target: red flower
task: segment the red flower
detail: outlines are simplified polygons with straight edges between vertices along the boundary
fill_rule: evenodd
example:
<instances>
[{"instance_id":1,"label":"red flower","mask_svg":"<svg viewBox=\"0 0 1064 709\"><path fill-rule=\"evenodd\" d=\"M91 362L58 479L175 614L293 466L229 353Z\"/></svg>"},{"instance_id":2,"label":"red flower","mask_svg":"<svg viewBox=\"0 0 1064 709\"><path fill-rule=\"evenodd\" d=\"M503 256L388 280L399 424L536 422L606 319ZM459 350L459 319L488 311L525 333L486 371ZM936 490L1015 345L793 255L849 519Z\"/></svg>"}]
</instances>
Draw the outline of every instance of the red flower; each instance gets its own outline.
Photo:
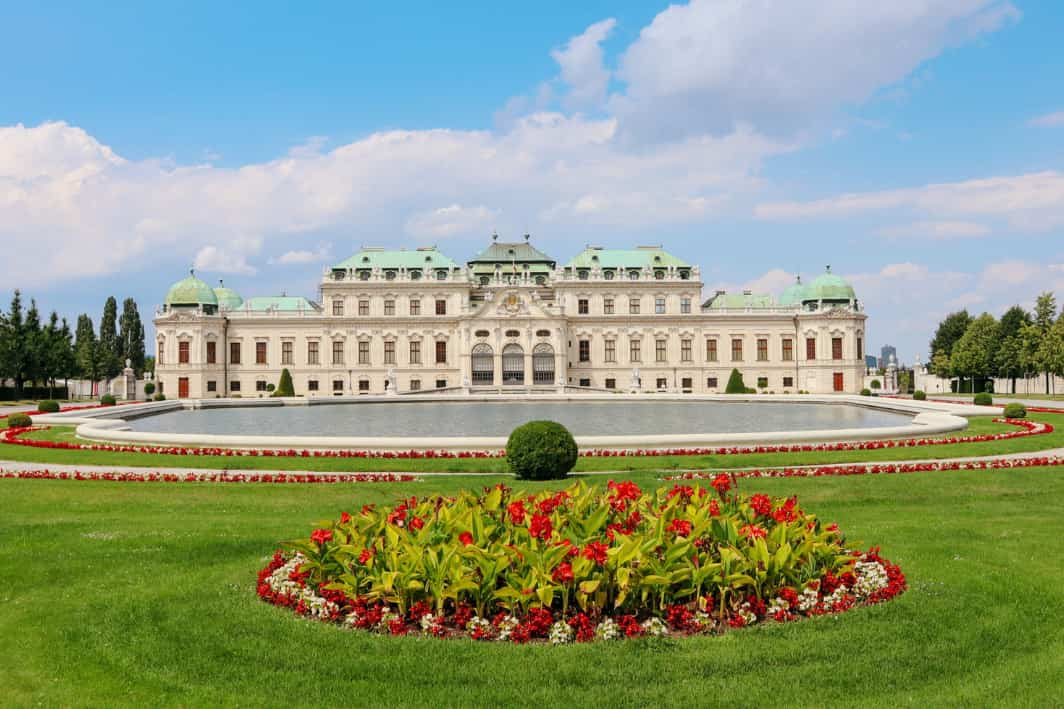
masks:
<instances>
[{"instance_id":1,"label":"red flower","mask_svg":"<svg viewBox=\"0 0 1064 709\"><path fill-rule=\"evenodd\" d=\"M556 567L552 575L552 580L556 583L561 584L573 582L574 577L571 565L567 562L563 562Z\"/></svg>"},{"instance_id":2,"label":"red flower","mask_svg":"<svg viewBox=\"0 0 1064 709\"><path fill-rule=\"evenodd\" d=\"M424 521L419 517L413 517L411 520L409 525L411 529L418 530L422 529L424 526Z\"/></svg>"},{"instance_id":3,"label":"red flower","mask_svg":"<svg viewBox=\"0 0 1064 709\"><path fill-rule=\"evenodd\" d=\"M692 530L692 522L678 518L673 520L667 528L667 531L674 532L679 536L685 537L689 536Z\"/></svg>"},{"instance_id":4,"label":"red flower","mask_svg":"<svg viewBox=\"0 0 1064 709\"><path fill-rule=\"evenodd\" d=\"M765 538L767 534L766 530L760 526L747 524L739 530L741 535L745 536L752 540L756 538Z\"/></svg>"},{"instance_id":5,"label":"red flower","mask_svg":"<svg viewBox=\"0 0 1064 709\"><path fill-rule=\"evenodd\" d=\"M615 482L611 480L608 483L608 488L614 491L614 498L618 500L638 500L642 493L639 487L632 481Z\"/></svg>"},{"instance_id":6,"label":"red flower","mask_svg":"<svg viewBox=\"0 0 1064 709\"><path fill-rule=\"evenodd\" d=\"M607 545L601 542L591 542L583 548L583 556L594 561L597 565L605 565L607 558Z\"/></svg>"},{"instance_id":7,"label":"red flower","mask_svg":"<svg viewBox=\"0 0 1064 709\"><path fill-rule=\"evenodd\" d=\"M375 554L375 549L370 548L363 549L358 558L358 562L363 565L367 564L370 559L372 559Z\"/></svg>"},{"instance_id":8,"label":"red flower","mask_svg":"<svg viewBox=\"0 0 1064 709\"><path fill-rule=\"evenodd\" d=\"M340 519L340 523L343 524L350 522L351 518L350 514L344 510L341 515Z\"/></svg>"},{"instance_id":9,"label":"red flower","mask_svg":"<svg viewBox=\"0 0 1064 709\"><path fill-rule=\"evenodd\" d=\"M317 529L312 533L311 538L313 541L320 545L324 544L332 539L333 535L332 531L328 529Z\"/></svg>"},{"instance_id":10,"label":"red flower","mask_svg":"<svg viewBox=\"0 0 1064 709\"><path fill-rule=\"evenodd\" d=\"M717 490L718 494L722 496L731 489L731 481L728 475L723 473L716 475L710 484Z\"/></svg>"},{"instance_id":11,"label":"red flower","mask_svg":"<svg viewBox=\"0 0 1064 709\"><path fill-rule=\"evenodd\" d=\"M545 515L533 514L529 528L531 536L538 539L545 540L551 536L552 532L552 526L550 518Z\"/></svg>"},{"instance_id":12,"label":"red flower","mask_svg":"<svg viewBox=\"0 0 1064 709\"><path fill-rule=\"evenodd\" d=\"M523 501L519 500L508 505L507 510L512 524L517 525L523 524L525 518L526 512Z\"/></svg>"},{"instance_id":13,"label":"red flower","mask_svg":"<svg viewBox=\"0 0 1064 709\"><path fill-rule=\"evenodd\" d=\"M474 543L474 539L472 534L468 531L463 531L465 532L460 533L458 537L459 540L465 547Z\"/></svg>"},{"instance_id":14,"label":"red flower","mask_svg":"<svg viewBox=\"0 0 1064 709\"><path fill-rule=\"evenodd\" d=\"M755 513L760 516L766 516L770 514L772 510L772 503L770 498L766 495L760 493L753 495L750 499L750 504Z\"/></svg>"}]
</instances>

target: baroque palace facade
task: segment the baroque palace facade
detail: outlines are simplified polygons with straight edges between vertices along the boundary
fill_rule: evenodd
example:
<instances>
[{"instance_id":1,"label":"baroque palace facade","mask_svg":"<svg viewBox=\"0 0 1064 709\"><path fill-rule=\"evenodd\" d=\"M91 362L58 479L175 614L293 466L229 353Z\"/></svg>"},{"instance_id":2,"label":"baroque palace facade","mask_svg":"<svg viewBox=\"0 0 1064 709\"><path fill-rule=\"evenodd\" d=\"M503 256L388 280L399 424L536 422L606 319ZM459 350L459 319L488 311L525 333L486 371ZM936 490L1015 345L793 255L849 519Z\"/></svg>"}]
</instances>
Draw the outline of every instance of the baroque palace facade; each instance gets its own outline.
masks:
<instances>
[{"instance_id":1,"label":"baroque palace facade","mask_svg":"<svg viewBox=\"0 0 1064 709\"><path fill-rule=\"evenodd\" d=\"M632 392L722 393L733 367L741 372L746 386L762 392L857 392L863 384L865 316L851 286L829 270L806 285L798 280L779 295L716 292L703 302L700 270L655 246L620 250L589 247L563 266L532 246L524 242L492 244L463 267L433 247L410 250L365 249L324 272L318 301L288 295L243 298L223 285L213 288L193 274L172 286L156 316L157 348L156 376L162 391L169 397L266 396L288 368L297 395L309 397L461 390L473 393L546 392L586 389Z\"/></svg>"}]
</instances>

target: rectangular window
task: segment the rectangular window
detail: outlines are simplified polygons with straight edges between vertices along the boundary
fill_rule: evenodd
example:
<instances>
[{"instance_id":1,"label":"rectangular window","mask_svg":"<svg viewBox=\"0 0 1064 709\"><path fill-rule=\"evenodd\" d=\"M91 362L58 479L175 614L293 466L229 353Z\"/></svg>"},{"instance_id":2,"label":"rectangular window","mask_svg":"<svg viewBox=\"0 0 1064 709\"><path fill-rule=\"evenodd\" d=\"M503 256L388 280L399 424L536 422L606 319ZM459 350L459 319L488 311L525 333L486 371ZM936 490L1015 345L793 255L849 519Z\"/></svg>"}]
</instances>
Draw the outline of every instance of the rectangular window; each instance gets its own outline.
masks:
<instances>
[{"instance_id":1,"label":"rectangular window","mask_svg":"<svg viewBox=\"0 0 1064 709\"><path fill-rule=\"evenodd\" d=\"M810 337L806 339L806 360L816 360L816 338Z\"/></svg>"},{"instance_id":2,"label":"rectangular window","mask_svg":"<svg viewBox=\"0 0 1064 709\"><path fill-rule=\"evenodd\" d=\"M445 379L438 379L435 383L437 389L447 388L447 380Z\"/></svg>"},{"instance_id":3,"label":"rectangular window","mask_svg":"<svg viewBox=\"0 0 1064 709\"><path fill-rule=\"evenodd\" d=\"M686 392L690 392L693 387L693 382L692 378L681 378L681 389Z\"/></svg>"},{"instance_id":4,"label":"rectangular window","mask_svg":"<svg viewBox=\"0 0 1064 709\"><path fill-rule=\"evenodd\" d=\"M241 382L238 380L234 381L231 381L229 388L230 392L241 392Z\"/></svg>"},{"instance_id":5,"label":"rectangular window","mask_svg":"<svg viewBox=\"0 0 1064 709\"><path fill-rule=\"evenodd\" d=\"M793 340L790 338L784 338L782 341L782 357L783 361L793 361L794 357L793 346Z\"/></svg>"},{"instance_id":6,"label":"rectangular window","mask_svg":"<svg viewBox=\"0 0 1064 709\"><path fill-rule=\"evenodd\" d=\"M332 302L332 314L335 316L342 316L344 313L344 301L339 298L335 298Z\"/></svg>"},{"instance_id":7,"label":"rectangular window","mask_svg":"<svg viewBox=\"0 0 1064 709\"><path fill-rule=\"evenodd\" d=\"M384 364L395 364L395 341L384 341Z\"/></svg>"},{"instance_id":8,"label":"rectangular window","mask_svg":"<svg viewBox=\"0 0 1064 709\"><path fill-rule=\"evenodd\" d=\"M256 364L266 364L267 358L267 342L256 342Z\"/></svg>"},{"instance_id":9,"label":"rectangular window","mask_svg":"<svg viewBox=\"0 0 1064 709\"><path fill-rule=\"evenodd\" d=\"M409 314L412 316L420 316L421 312L421 301L418 299L412 299L409 303Z\"/></svg>"},{"instance_id":10,"label":"rectangular window","mask_svg":"<svg viewBox=\"0 0 1064 709\"><path fill-rule=\"evenodd\" d=\"M409 344L409 364L421 364L421 356L420 341L411 341Z\"/></svg>"},{"instance_id":11,"label":"rectangular window","mask_svg":"<svg viewBox=\"0 0 1064 709\"><path fill-rule=\"evenodd\" d=\"M768 361L768 339L764 338L758 338L757 343L757 361Z\"/></svg>"},{"instance_id":12,"label":"rectangular window","mask_svg":"<svg viewBox=\"0 0 1064 709\"><path fill-rule=\"evenodd\" d=\"M238 342L230 342L230 363L238 366L241 362L241 344Z\"/></svg>"},{"instance_id":13,"label":"rectangular window","mask_svg":"<svg viewBox=\"0 0 1064 709\"><path fill-rule=\"evenodd\" d=\"M655 344L655 360L658 362L663 362L667 361L667 339L656 339Z\"/></svg>"},{"instance_id":14,"label":"rectangular window","mask_svg":"<svg viewBox=\"0 0 1064 709\"><path fill-rule=\"evenodd\" d=\"M839 360L843 359L843 342L841 337L832 337L832 360Z\"/></svg>"},{"instance_id":15,"label":"rectangular window","mask_svg":"<svg viewBox=\"0 0 1064 709\"><path fill-rule=\"evenodd\" d=\"M447 363L447 343L444 341L437 341L435 344L435 362L438 363Z\"/></svg>"},{"instance_id":16,"label":"rectangular window","mask_svg":"<svg viewBox=\"0 0 1064 709\"><path fill-rule=\"evenodd\" d=\"M282 341L282 365L293 365L293 351L294 343L291 341Z\"/></svg>"},{"instance_id":17,"label":"rectangular window","mask_svg":"<svg viewBox=\"0 0 1064 709\"><path fill-rule=\"evenodd\" d=\"M315 365L319 364L319 345L318 341L308 341L307 346L307 358L308 364Z\"/></svg>"},{"instance_id":18,"label":"rectangular window","mask_svg":"<svg viewBox=\"0 0 1064 709\"><path fill-rule=\"evenodd\" d=\"M163 357L165 346L163 342L159 342L157 346L157 353L156 364L159 365L164 364L164 357Z\"/></svg>"},{"instance_id":19,"label":"rectangular window","mask_svg":"<svg viewBox=\"0 0 1064 709\"><path fill-rule=\"evenodd\" d=\"M411 379L409 387L411 391L417 391L421 389L421 383L419 379Z\"/></svg>"},{"instance_id":20,"label":"rectangular window","mask_svg":"<svg viewBox=\"0 0 1064 709\"><path fill-rule=\"evenodd\" d=\"M590 362L590 340L580 340L578 343L578 360L581 362Z\"/></svg>"},{"instance_id":21,"label":"rectangular window","mask_svg":"<svg viewBox=\"0 0 1064 709\"><path fill-rule=\"evenodd\" d=\"M641 340L630 340L630 362L641 362Z\"/></svg>"},{"instance_id":22,"label":"rectangular window","mask_svg":"<svg viewBox=\"0 0 1064 709\"><path fill-rule=\"evenodd\" d=\"M368 316L370 312L370 305L369 300L358 300L358 312L359 316Z\"/></svg>"},{"instance_id":23,"label":"rectangular window","mask_svg":"<svg viewBox=\"0 0 1064 709\"><path fill-rule=\"evenodd\" d=\"M261 380L256 382L256 392L267 392L267 382Z\"/></svg>"},{"instance_id":24,"label":"rectangular window","mask_svg":"<svg viewBox=\"0 0 1064 709\"><path fill-rule=\"evenodd\" d=\"M660 377L656 379L656 389L663 390L667 389L668 384L667 383L667 378Z\"/></svg>"},{"instance_id":25,"label":"rectangular window","mask_svg":"<svg viewBox=\"0 0 1064 709\"><path fill-rule=\"evenodd\" d=\"M681 361L686 362L692 361L692 340L688 339L681 339Z\"/></svg>"},{"instance_id":26,"label":"rectangular window","mask_svg":"<svg viewBox=\"0 0 1064 709\"><path fill-rule=\"evenodd\" d=\"M447 311L447 301L444 299L437 299L435 302L435 315L446 315Z\"/></svg>"},{"instance_id":27,"label":"rectangular window","mask_svg":"<svg viewBox=\"0 0 1064 709\"><path fill-rule=\"evenodd\" d=\"M588 378L583 378L579 379L579 386L582 387L590 387L591 385L591 380Z\"/></svg>"},{"instance_id":28,"label":"rectangular window","mask_svg":"<svg viewBox=\"0 0 1064 709\"><path fill-rule=\"evenodd\" d=\"M317 379L308 380L308 391L316 392L319 391L319 383Z\"/></svg>"},{"instance_id":29,"label":"rectangular window","mask_svg":"<svg viewBox=\"0 0 1064 709\"><path fill-rule=\"evenodd\" d=\"M206 344L206 364L215 364L217 359L217 343L213 341L208 341Z\"/></svg>"},{"instance_id":30,"label":"rectangular window","mask_svg":"<svg viewBox=\"0 0 1064 709\"><path fill-rule=\"evenodd\" d=\"M655 298L655 314L664 314L666 311L665 298L661 297Z\"/></svg>"},{"instance_id":31,"label":"rectangular window","mask_svg":"<svg viewBox=\"0 0 1064 709\"><path fill-rule=\"evenodd\" d=\"M370 364L370 343L367 341L360 341L358 344L358 364Z\"/></svg>"},{"instance_id":32,"label":"rectangular window","mask_svg":"<svg viewBox=\"0 0 1064 709\"><path fill-rule=\"evenodd\" d=\"M742 361L743 357L743 342L741 338L733 338L731 341L731 361Z\"/></svg>"},{"instance_id":33,"label":"rectangular window","mask_svg":"<svg viewBox=\"0 0 1064 709\"><path fill-rule=\"evenodd\" d=\"M367 393L370 391L370 382L367 380L359 380L359 390L360 394Z\"/></svg>"},{"instance_id":34,"label":"rectangular window","mask_svg":"<svg viewBox=\"0 0 1064 709\"><path fill-rule=\"evenodd\" d=\"M332 387L333 391L338 393L342 393L344 389L344 384L343 380L332 380Z\"/></svg>"},{"instance_id":35,"label":"rectangular window","mask_svg":"<svg viewBox=\"0 0 1064 709\"><path fill-rule=\"evenodd\" d=\"M681 314L689 314L691 311L691 299L686 297L681 299Z\"/></svg>"},{"instance_id":36,"label":"rectangular window","mask_svg":"<svg viewBox=\"0 0 1064 709\"><path fill-rule=\"evenodd\" d=\"M605 342L605 353L604 360L607 362L616 362L616 341L612 339L607 339Z\"/></svg>"},{"instance_id":37,"label":"rectangular window","mask_svg":"<svg viewBox=\"0 0 1064 709\"><path fill-rule=\"evenodd\" d=\"M578 299L578 314L584 315L589 314L589 303L588 299Z\"/></svg>"},{"instance_id":38,"label":"rectangular window","mask_svg":"<svg viewBox=\"0 0 1064 709\"><path fill-rule=\"evenodd\" d=\"M718 361L718 356L717 339L706 339L706 360L709 362L714 362Z\"/></svg>"},{"instance_id":39,"label":"rectangular window","mask_svg":"<svg viewBox=\"0 0 1064 709\"><path fill-rule=\"evenodd\" d=\"M616 389L616 378L605 378L605 389Z\"/></svg>"},{"instance_id":40,"label":"rectangular window","mask_svg":"<svg viewBox=\"0 0 1064 709\"><path fill-rule=\"evenodd\" d=\"M640 314L640 300L637 298L629 298L629 310L630 314Z\"/></svg>"},{"instance_id":41,"label":"rectangular window","mask_svg":"<svg viewBox=\"0 0 1064 709\"><path fill-rule=\"evenodd\" d=\"M188 364L190 360L190 343L182 341L178 345L179 349L178 356L178 360L179 364Z\"/></svg>"},{"instance_id":42,"label":"rectangular window","mask_svg":"<svg viewBox=\"0 0 1064 709\"><path fill-rule=\"evenodd\" d=\"M208 380L206 386L207 392L217 392L217 382L214 380Z\"/></svg>"},{"instance_id":43,"label":"rectangular window","mask_svg":"<svg viewBox=\"0 0 1064 709\"><path fill-rule=\"evenodd\" d=\"M384 312L385 316L395 316L395 301L390 299L384 301Z\"/></svg>"},{"instance_id":44,"label":"rectangular window","mask_svg":"<svg viewBox=\"0 0 1064 709\"><path fill-rule=\"evenodd\" d=\"M793 377L789 376L785 376L782 381L784 387L793 387L794 383Z\"/></svg>"},{"instance_id":45,"label":"rectangular window","mask_svg":"<svg viewBox=\"0 0 1064 709\"><path fill-rule=\"evenodd\" d=\"M717 377L707 377L706 384L707 388L712 389L716 389L718 386L718 381Z\"/></svg>"},{"instance_id":46,"label":"rectangular window","mask_svg":"<svg viewBox=\"0 0 1064 709\"><path fill-rule=\"evenodd\" d=\"M768 377L757 377L757 388L764 389L768 387Z\"/></svg>"},{"instance_id":47,"label":"rectangular window","mask_svg":"<svg viewBox=\"0 0 1064 709\"><path fill-rule=\"evenodd\" d=\"M856 342L857 360L864 360L863 345L863 337L856 337Z\"/></svg>"},{"instance_id":48,"label":"rectangular window","mask_svg":"<svg viewBox=\"0 0 1064 709\"><path fill-rule=\"evenodd\" d=\"M610 315L614 314L614 298L604 298L603 303L604 310L604 314Z\"/></svg>"}]
</instances>

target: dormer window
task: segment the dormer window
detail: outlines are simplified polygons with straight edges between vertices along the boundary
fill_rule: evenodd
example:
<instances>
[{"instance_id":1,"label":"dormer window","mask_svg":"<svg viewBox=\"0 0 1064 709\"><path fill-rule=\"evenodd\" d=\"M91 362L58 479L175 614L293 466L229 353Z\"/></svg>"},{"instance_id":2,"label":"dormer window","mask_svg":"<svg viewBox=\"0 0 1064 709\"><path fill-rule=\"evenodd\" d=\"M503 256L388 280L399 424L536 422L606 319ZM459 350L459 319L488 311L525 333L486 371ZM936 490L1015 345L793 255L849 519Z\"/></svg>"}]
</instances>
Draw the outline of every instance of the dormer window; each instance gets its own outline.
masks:
<instances>
[{"instance_id":1,"label":"dormer window","mask_svg":"<svg viewBox=\"0 0 1064 709\"><path fill-rule=\"evenodd\" d=\"M444 269L440 269L436 271L436 276L437 280L441 281L446 279L447 275L447 271Z\"/></svg>"},{"instance_id":2,"label":"dormer window","mask_svg":"<svg viewBox=\"0 0 1064 709\"><path fill-rule=\"evenodd\" d=\"M612 270L605 270L603 274L604 279L607 280L613 280L615 276L614 271Z\"/></svg>"},{"instance_id":3,"label":"dormer window","mask_svg":"<svg viewBox=\"0 0 1064 709\"><path fill-rule=\"evenodd\" d=\"M387 270L385 273L386 280L390 281L395 279L397 274L395 270Z\"/></svg>"},{"instance_id":4,"label":"dormer window","mask_svg":"<svg viewBox=\"0 0 1064 709\"><path fill-rule=\"evenodd\" d=\"M633 269L628 272L629 281L630 280L634 281L639 279L639 271Z\"/></svg>"},{"instance_id":5,"label":"dormer window","mask_svg":"<svg viewBox=\"0 0 1064 709\"><path fill-rule=\"evenodd\" d=\"M420 280L422 274L419 269L414 269L409 272L410 280Z\"/></svg>"},{"instance_id":6,"label":"dormer window","mask_svg":"<svg viewBox=\"0 0 1064 709\"><path fill-rule=\"evenodd\" d=\"M370 278L370 271L363 269L364 270L359 270L358 275L359 280L364 281L368 281Z\"/></svg>"},{"instance_id":7,"label":"dormer window","mask_svg":"<svg viewBox=\"0 0 1064 709\"><path fill-rule=\"evenodd\" d=\"M654 271L654 276L656 280L663 280L665 277L665 271L660 269Z\"/></svg>"},{"instance_id":8,"label":"dormer window","mask_svg":"<svg viewBox=\"0 0 1064 709\"><path fill-rule=\"evenodd\" d=\"M362 259L362 263L368 263L370 262L370 258L367 256L363 256Z\"/></svg>"},{"instance_id":9,"label":"dormer window","mask_svg":"<svg viewBox=\"0 0 1064 709\"><path fill-rule=\"evenodd\" d=\"M655 263L659 263L661 262L661 258L660 255L656 255L653 260L654 260Z\"/></svg>"},{"instance_id":10,"label":"dormer window","mask_svg":"<svg viewBox=\"0 0 1064 709\"><path fill-rule=\"evenodd\" d=\"M680 270L679 273L681 280L688 280L690 277L690 272L687 270Z\"/></svg>"},{"instance_id":11,"label":"dormer window","mask_svg":"<svg viewBox=\"0 0 1064 709\"><path fill-rule=\"evenodd\" d=\"M580 269L578 272L578 280L588 280L589 274L588 270L584 269Z\"/></svg>"}]
</instances>

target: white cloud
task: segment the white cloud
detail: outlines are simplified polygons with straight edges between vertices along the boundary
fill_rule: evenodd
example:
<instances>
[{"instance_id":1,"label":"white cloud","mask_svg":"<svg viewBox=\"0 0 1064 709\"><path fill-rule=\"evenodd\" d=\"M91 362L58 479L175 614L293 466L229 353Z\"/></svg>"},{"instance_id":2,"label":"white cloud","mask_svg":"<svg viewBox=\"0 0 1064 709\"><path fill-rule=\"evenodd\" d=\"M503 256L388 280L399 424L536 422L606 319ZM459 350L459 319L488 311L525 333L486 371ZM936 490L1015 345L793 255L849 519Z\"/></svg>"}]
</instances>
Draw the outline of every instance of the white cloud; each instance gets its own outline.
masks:
<instances>
[{"instance_id":1,"label":"white cloud","mask_svg":"<svg viewBox=\"0 0 1064 709\"><path fill-rule=\"evenodd\" d=\"M331 248L331 244L322 244L314 251L304 249L287 251L280 256L269 260L270 264L285 265L294 265L314 263L319 263L325 261L329 256Z\"/></svg>"},{"instance_id":2,"label":"white cloud","mask_svg":"<svg viewBox=\"0 0 1064 709\"><path fill-rule=\"evenodd\" d=\"M560 66L560 78L568 87L568 92L565 98L567 105L572 108L600 107L605 100L611 73L604 65L602 42L606 40L616 24L616 19L610 18L591 25L581 34L570 39L564 47L552 51L551 56Z\"/></svg>"},{"instance_id":3,"label":"white cloud","mask_svg":"<svg viewBox=\"0 0 1064 709\"><path fill-rule=\"evenodd\" d=\"M743 285L743 289L747 289L757 293L769 293L778 294L795 282L795 274L790 273L780 268L776 268L769 271L757 278L747 282Z\"/></svg>"},{"instance_id":4,"label":"white cloud","mask_svg":"<svg viewBox=\"0 0 1064 709\"><path fill-rule=\"evenodd\" d=\"M456 203L448 206L415 214L406 222L406 231L412 236L423 239L435 239L452 237L458 235L471 235L478 234L487 237L500 214L499 210L492 210L485 206L465 207Z\"/></svg>"},{"instance_id":5,"label":"white cloud","mask_svg":"<svg viewBox=\"0 0 1064 709\"><path fill-rule=\"evenodd\" d=\"M881 236L894 239L901 238L921 238L940 241L975 238L985 236L991 232L991 228L984 224L961 221L921 221L912 223L882 228L876 232Z\"/></svg>"},{"instance_id":6,"label":"white cloud","mask_svg":"<svg viewBox=\"0 0 1064 709\"><path fill-rule=\"evenodd\" d=\"M1064 125L1064 111L1060 111L1058 112L1051 113L1032 118L1028 123L1035 126L1048 127Z\"/></svg>"},{"instance_id":7,"label":"white cloud","mask_svg":"<svg viewBox=\"0 0 1064 709\"><path fill-rule=\"evenodd\" d=\"M193 266L197 270L210 272L253 275L258 271L248 264L245 254L210 245L203 247L196 253Z\"/></svg>"}]
</instances>

